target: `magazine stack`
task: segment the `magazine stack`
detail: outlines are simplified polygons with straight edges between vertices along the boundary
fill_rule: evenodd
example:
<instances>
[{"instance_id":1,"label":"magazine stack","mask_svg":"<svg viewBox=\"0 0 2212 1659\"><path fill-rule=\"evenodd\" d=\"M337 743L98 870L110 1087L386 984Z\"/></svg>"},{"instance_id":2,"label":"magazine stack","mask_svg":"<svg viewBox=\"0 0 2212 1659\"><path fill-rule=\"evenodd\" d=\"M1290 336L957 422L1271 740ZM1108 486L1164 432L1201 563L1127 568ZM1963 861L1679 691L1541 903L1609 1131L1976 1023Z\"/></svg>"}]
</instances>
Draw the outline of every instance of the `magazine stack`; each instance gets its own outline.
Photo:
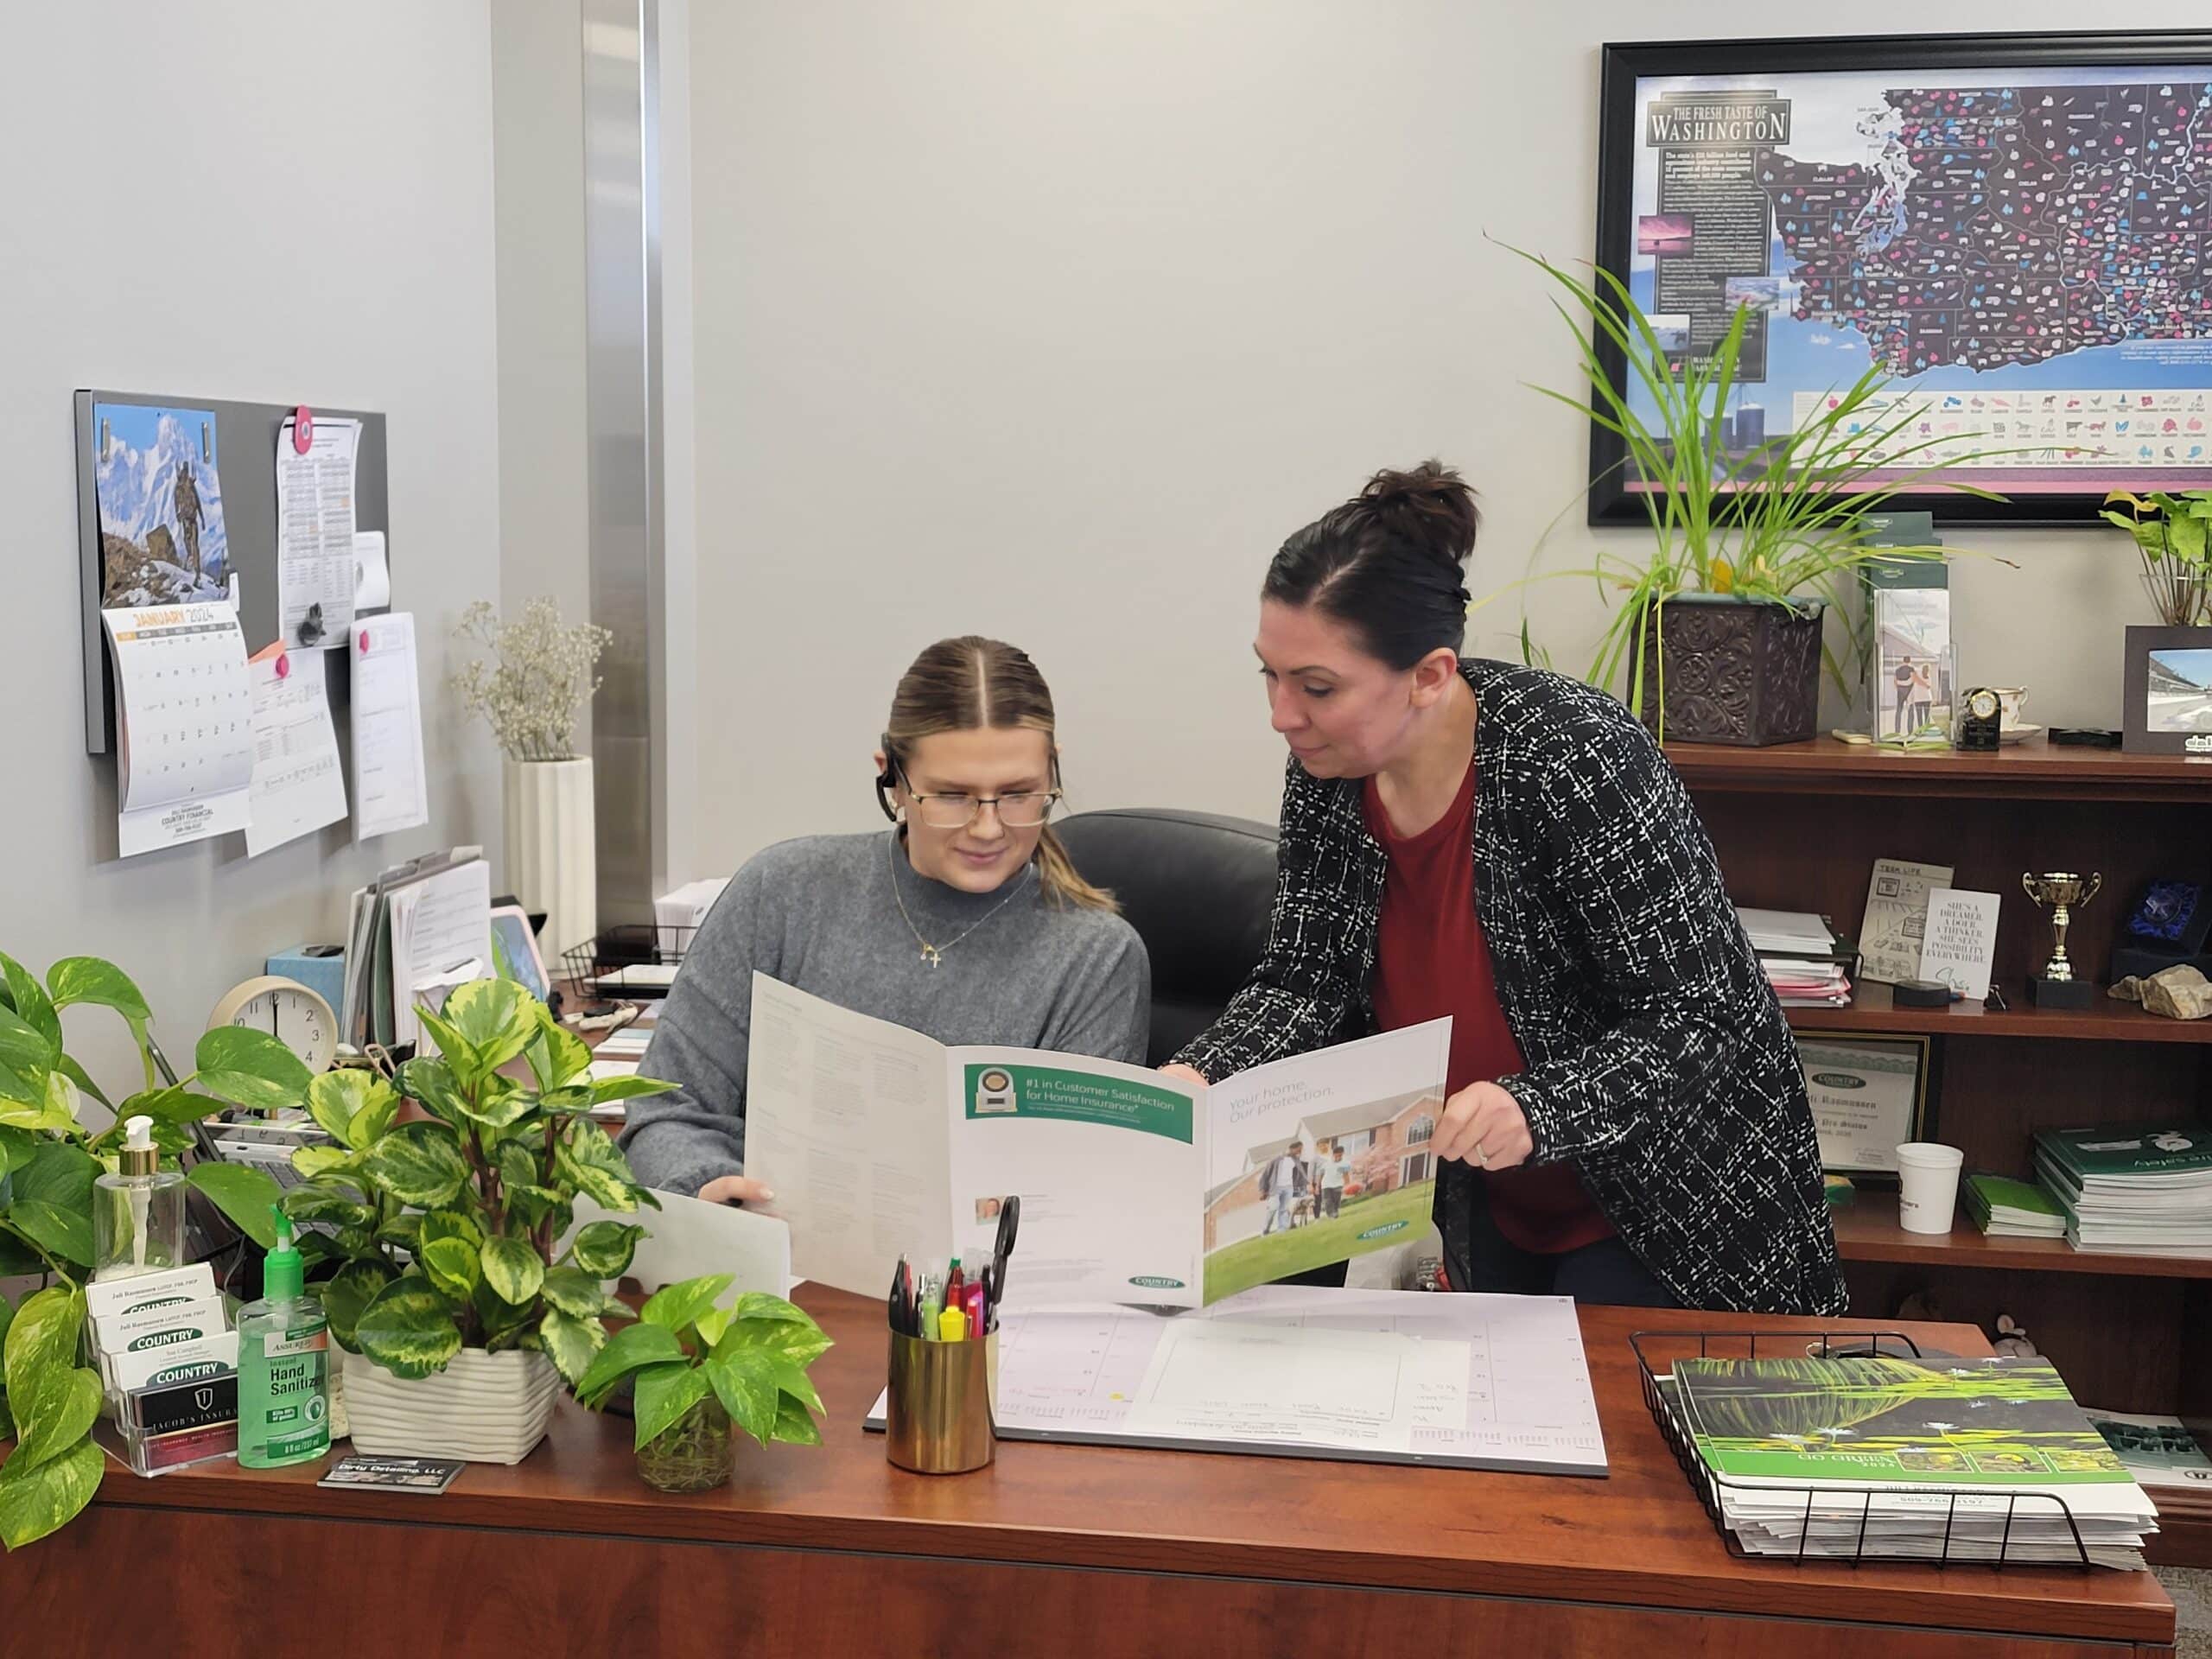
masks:
<instances>
[{"instance_id":1,"label":"magazine stack","mask_svg":"<svg viewBox=\"0 0 2212 1659\"><path fill-rule=\"evenodd\" d=\"M2152 1126L2134 1125L2098 1129L2044 1130L2036 1136L2037 1176L2066 1211L2066 1236L2079 1250L2212 1257L2212 1133L2195 1125Z\"/></svg>"},{"instance_id":2,"label":"magazine stack","mask_svg":"<svg viewBox=\"0 0 2212 1659\"><path fill-rule=\"evenodd\" d=\"M2002 1356L1968 1361L1870 1357L1680 1358L1659 1386L1661 1401L1700 1459L1718 1521L1751 1555L2141 1567L2144 1537L2157 1529L2157 1510L2045 1358Z\"/></svg>"}]
</instances>

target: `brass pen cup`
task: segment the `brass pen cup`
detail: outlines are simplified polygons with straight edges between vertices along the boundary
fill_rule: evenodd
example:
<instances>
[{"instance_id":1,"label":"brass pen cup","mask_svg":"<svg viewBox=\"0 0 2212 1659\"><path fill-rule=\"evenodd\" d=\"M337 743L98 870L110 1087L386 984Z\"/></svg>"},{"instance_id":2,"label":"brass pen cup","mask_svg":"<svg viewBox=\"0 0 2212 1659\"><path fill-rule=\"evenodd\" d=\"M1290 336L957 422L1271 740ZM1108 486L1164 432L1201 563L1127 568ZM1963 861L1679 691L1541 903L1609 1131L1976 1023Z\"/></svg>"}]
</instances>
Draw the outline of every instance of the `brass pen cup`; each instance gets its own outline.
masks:
<instances>
[{"instance_id":1,"label":"brass pen cup","mask_svg":"<svg viewBox=\"0 0 2212 1659\"><path fill-rule=\"evenodd\" d=\"M934 1341L890 1333L887 1414L887 1455L893 1465L925 1474L963 1474L987 1466L994 1460L997 1341L995 1331L979 1340Z\"/></svg>"}]
</instances>

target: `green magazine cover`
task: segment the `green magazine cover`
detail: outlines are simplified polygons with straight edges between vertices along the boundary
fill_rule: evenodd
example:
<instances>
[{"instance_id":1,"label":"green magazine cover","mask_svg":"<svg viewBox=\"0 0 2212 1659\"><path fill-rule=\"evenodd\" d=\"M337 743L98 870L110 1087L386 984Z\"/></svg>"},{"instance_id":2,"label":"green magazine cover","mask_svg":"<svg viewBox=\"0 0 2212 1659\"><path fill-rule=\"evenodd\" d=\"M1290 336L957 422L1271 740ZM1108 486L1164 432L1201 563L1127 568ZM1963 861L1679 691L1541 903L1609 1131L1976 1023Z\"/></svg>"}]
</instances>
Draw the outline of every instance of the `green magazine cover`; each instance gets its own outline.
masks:
<instances>
[{"instance_id":1,"label":"green magazine cover","mask_svg":"<svg viewBox=\"0 0 2212 1659\"><path fill-rule=\"evenodd\" d=\"M1955 1484L1981 1487L2121 1484L2132 1478L2077 1404L2048 1359L2005 1356L1947 1366L1895 1358L1683 1359L1674 1366L1688 1423L1707 1465L1722 1477L1780 1483Z\"/></svg>"},{"instance_id":2,"label":"green magazine cover","mask_svg":"<svg viewBox=\"0 0 2212 1659\"><path fill-rule=\"evenodd\" d=\"M2193 1124L2136 1125L2041 1131L2036 1137L2038 1153L2074 1179L2069 1183L2078 1189L2082 1178L2170 1175L2212 1171L2212 1131Z\"/></svg>"}]
</instances>

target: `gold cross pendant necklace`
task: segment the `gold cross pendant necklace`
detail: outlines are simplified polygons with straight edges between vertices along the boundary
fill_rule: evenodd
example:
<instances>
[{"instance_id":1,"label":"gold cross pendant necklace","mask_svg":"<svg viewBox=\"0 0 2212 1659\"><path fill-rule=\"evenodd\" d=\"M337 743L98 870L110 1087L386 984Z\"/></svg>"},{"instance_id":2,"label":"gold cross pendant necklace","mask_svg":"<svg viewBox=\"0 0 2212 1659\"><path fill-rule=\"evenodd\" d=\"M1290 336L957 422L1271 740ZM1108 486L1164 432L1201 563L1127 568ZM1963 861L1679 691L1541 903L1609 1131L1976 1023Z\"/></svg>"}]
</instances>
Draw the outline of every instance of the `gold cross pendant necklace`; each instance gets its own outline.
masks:
<instances>
[{"instance_id":1,"label":"gold cross pendant necklace","mask_svg":"<svg viewBox=\"0 0 2212 1659\"><path fill-rule=\"evenodd\" d=\"M919 947L919 958L934 969L942 964L943 952L954 947L997 914L1019 894L1034 864L1026 865L1004 899L961 933L941 946L925 938L914 925L904 904L899 880L898 856L901 837L896 833L889 838L893 895L902 918Z\"/></svg>"}]
</instances>

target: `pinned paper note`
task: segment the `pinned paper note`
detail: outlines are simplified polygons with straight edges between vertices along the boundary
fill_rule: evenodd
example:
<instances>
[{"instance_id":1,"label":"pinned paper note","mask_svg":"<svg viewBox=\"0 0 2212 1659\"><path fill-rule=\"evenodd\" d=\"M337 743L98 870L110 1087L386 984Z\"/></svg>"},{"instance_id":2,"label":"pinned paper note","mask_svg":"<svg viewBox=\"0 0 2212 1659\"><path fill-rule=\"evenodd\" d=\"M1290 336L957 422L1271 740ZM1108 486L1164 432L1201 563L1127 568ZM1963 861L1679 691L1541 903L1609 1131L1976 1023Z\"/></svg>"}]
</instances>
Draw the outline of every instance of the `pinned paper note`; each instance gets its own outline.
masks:
<instances>
[{"instance_id":1,"label":"pinned paper note","mask_svg":"<svg viewBox=\"0 0 2212 1659\"><path fill-rule=\"evenodd\" d=\"M416 654L411 613L392 613L365 620L352 634L352 731L355 779L354 834L359 840L426 823L429 817Z\"/></svg>"},{"instance_id":2,"label":"pinned paper note","mask_svg":"<svg viewBox=\"0 0 2212 1659\"><path fill-rule=\"evenodd\" d=\"M357 613L382 609L390 606L391 593L386 556L385 535L384 531L357 531L354 537L355 577L354 608Z\"/></svg>"},{"instance_id":3,"label":"pinned paper note","mask_svg":"<svg viewBox=\"0 0 2212 1659\"><path fill-rule=\"evenodd\" d=\"M361 423L356 419L303 420L304 409L284 421L276 442L278 607L281 639L288 645L306 648L338 648L354 619L356 583L355 482Z\"/></svg>"},{"instance_id":4,"label":"pinned paper note","mask_svg":"<svg viewBox=\"0 0 2212 1659\"><path fill-rule=\"evenodd\" d=\"M102 617L115 673L119 848L123 857L245 829L251 816L250 786L254 755L251 696L244 640L235 612L223 601L102 612Z\"/></svg>"},{"instance_id":5,"label":"pinned paper note","mask_svg":"<svg viewBox=\"0 0 2212 1659\"><path fill-rule=\"evenodd\" d=\"M256 856L346 816L346 790L327 697L323 653L314 649L289 653L280 645L258 654L251 664L254 754L251 787L252 818L245 831L248 856Z\"/></svg>"}]
</instances>

